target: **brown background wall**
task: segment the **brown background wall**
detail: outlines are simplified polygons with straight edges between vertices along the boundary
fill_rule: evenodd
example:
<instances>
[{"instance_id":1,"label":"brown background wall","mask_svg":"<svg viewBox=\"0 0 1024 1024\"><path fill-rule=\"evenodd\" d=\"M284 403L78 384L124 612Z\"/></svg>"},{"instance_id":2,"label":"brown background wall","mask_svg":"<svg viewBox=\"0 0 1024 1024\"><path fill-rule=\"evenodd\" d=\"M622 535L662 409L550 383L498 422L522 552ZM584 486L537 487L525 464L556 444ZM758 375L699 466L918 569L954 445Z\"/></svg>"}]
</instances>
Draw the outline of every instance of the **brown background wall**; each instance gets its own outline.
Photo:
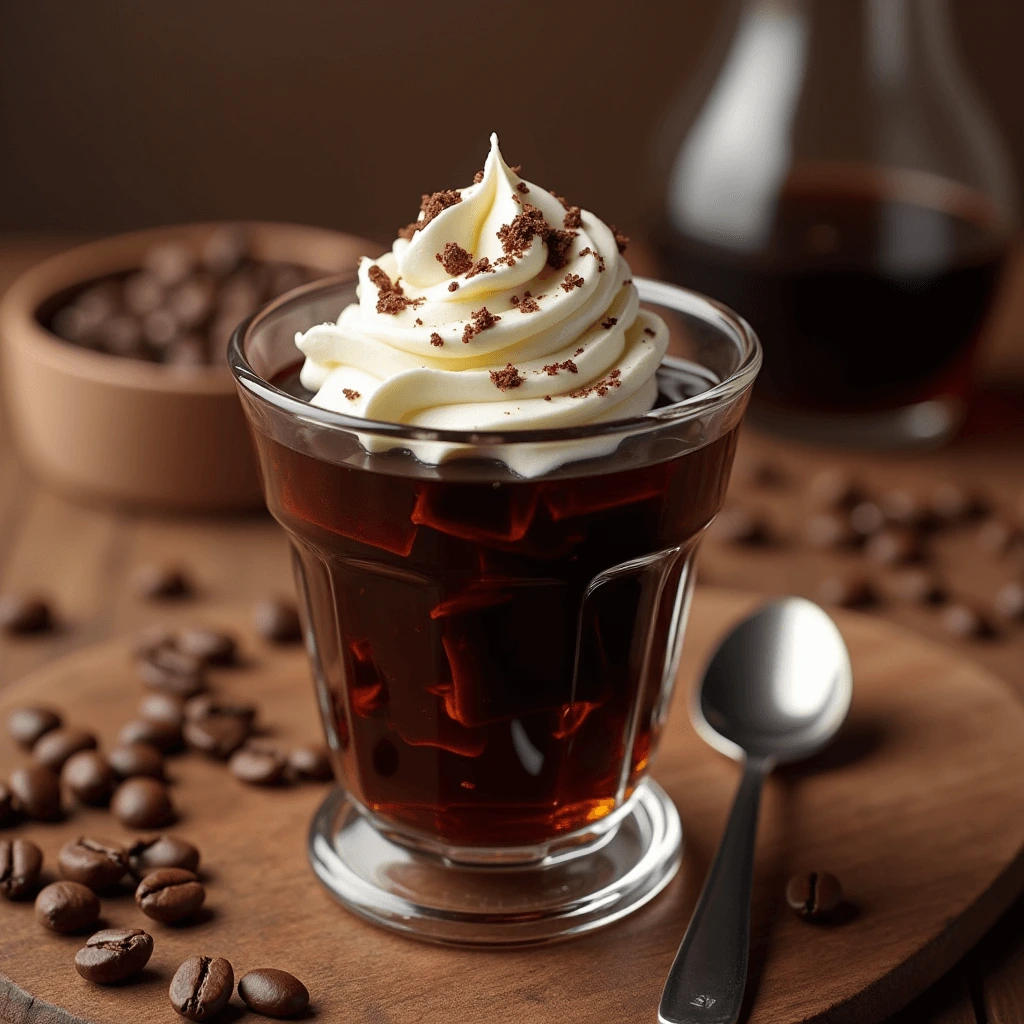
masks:
<instances>
[{"instance_id":1,"label":"brown background wall","mask_svg":"<svg viewBox=\"0 0 1024 1024\"><path fill-rule=\"evenodd\" d=\"M110 231L171 221L252 216L329 224L384 239L413 215L422 190L464 184L484 159L488 132L498 129L507 159L524 164L530 176L629 228L639 220L641 204L637 191L647 140L672 91L689 78L733 17L732 4L721 0L591 0L575 3L481 0L426 4L337 0L0 0L0 229ZM1017 0L956 0L956 24L965 59L1003 129L1024 180L1024 85L1019 47L1024 34L1024 4Z\"/></svg>"}]
</instances>

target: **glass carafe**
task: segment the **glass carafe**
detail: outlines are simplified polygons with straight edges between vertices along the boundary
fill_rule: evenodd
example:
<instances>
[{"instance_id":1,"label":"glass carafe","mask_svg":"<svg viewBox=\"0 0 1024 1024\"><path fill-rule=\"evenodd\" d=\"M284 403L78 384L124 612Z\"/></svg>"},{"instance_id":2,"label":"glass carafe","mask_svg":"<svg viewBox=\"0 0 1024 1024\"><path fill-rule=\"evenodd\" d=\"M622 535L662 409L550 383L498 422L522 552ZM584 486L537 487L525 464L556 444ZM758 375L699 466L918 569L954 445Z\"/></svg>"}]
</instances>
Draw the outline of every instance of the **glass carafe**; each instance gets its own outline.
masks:
<instances>
[{"instance_id":1,"label":"glass carafe","mask_svg":"<svg viewBox=\"0 0 1024 1024\"><path fill-rule=\"evenodd\" d=\"M752 401L751 417L770 430L829 443L892 448L937 444L957 431L970 390L972 355L1007 259L1015 213L1015 195L1000 139L966 78L955 49L955 33L947 0L746 0L718 73L696 96L691 89L664 123L657 145L652 233L666 277L722 301L748 318L763 340L764 364Z\"/></svg>"}]
</instances>

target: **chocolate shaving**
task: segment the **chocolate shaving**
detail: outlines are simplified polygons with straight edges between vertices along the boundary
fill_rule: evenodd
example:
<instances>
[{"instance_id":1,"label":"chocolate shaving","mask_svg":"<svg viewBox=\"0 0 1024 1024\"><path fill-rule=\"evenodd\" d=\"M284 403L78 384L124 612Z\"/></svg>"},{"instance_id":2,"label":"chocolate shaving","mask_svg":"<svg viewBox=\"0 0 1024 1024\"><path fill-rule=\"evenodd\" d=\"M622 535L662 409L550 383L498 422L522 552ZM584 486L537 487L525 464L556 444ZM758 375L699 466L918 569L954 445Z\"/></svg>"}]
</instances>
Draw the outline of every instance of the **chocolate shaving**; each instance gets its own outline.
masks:
<instances>
[{"instance_id":1,"label":"chocolate shaving","mask_svg":"<svg viewBox=\"0 0 1024 1024\"><path fill-rule=\"evenodd\" d=\"M529 291L526 291L521 299L514 294L510 300L512 305L518 307L520 313L528 313L537 312L541 309L539 303L534 299Z\"/></svg>"},{"instance_id":2,"label":"chocolate shaving","mask_svg":"<svg viewBox=\"0 0 1024 1024\"><path fill-rule=\"evenodd\" d=\"M407 239L411 239L415 232L422 229L444 210L461 202L462 198L458 190L449 189L429 194L424 194L421 198L420 210L423 214L422 218L409 224L398 231L398 236Z\"/></svg>"},{"instance_id":3,"label":"chocolate shaving","mask_svg":"<svg viewBox=\"0 0 1024 1024\"><path fill-rule=\"evenodd\" d=\"M569 206L563 218L563 227L569 229L576 229L580 228L582 224L581 217L581 209L577 206Z\"/></svg>"},{"instance_id":4,"label":"chocolate shaving","mask_svg":"<svg viewBox=\"0 0 1024 1024\"><path fill-rule=\"evenodd\" d=\"M605 260L602 255L588 246L581 250L579 254L581 256L592 255L597 259L599 272L604 272L606 268L605 265Z\"/></svg>"},{"instance_id":5,"label":"chocolate shaving","mask_svg":"<svg viewBox=\"0 0 1024 1024\"><path fill-rule=\"evenodd\" d=\"M376 311L383 314L396 315L411 306L414 307L420 305L425 301L423 298L411 299L404 295L400 281L392 282L385 271L375 263L368 271L368 279L378 290L378 299L376 305Z\"/></svg>"},{"instance_id":6,"label":"chocolate shaving","mask_svg":"<svg viewBox=\"0 0 1024 1024\"><path fill-rule=\"evenodd\" d=\"M455 292L460 286L458 281L451 281L448 286L448 292Z\"/></svg>"},{"instance_id":7,"label":"chocolate shaving","mask_svg":"<svg viewBox=\"0 0 1024 1024\"><path fill-rule=\"evenodd\" d=\"M342 391L343 395L350 401L354 401L360 398L361 396L360 392L345 387Z\"/></svg>"},{"instance_id":8,"label":"chocolate shaving","mask_svg":"<svg viewBox=\"0 0 1024 1024\"><path fill-rule=\"evenodd\" d=\"M570 292L575 288L582 287L585 283L583 278L578 275L574 275L570 273L566 275L561 285L562 289L566 292Z\"/></svg>"},{"instance_id":9,"label":"chocolate shaving","mask_svg":"<svg viewBox=\"0 0 1024 1024\"><path fill-rule=\"evenodd\" d=\"M454 242L448 242L441 253L436 253L435 257L442 265L449 276L456 276L466 273L473 265L473 255Z\"/></svg>"},{"instance_id":10,"label":"chocolate shaving","mask_svg":"<svg viewBox=\"0 0 1024 1024\"><path fill-rule=\"evenodd\" d=\"M594 383L569 394L570 398L583 398L595 393L602 397L608 393L611 389L620 387L621 383L620 378L622 370L616 369L610 372L608 376Z\"/></svg>"},{"instance_id":11,"label":"chocolate shaving","mask_svg":"<svg viewBox=\"0 0 1024 1024\"><path fill-rule=\"evenodd\" d=\"M550 376L557 376L560 370L565 370L574 374L578 373L578 366L571 360L567 360L561 363L548 364L543 367L543 371Z\"/></svg>"},{"instance_id":12,"label":"chocolate shaving","mask_svg":"<svg viewBox=\"0 0 1024 1024\"><path fill-rule=\"evenodd\" d=\"M485 305L479 310L471 312L472 322L465 325L462 338L463 343L467 343L478 334L496 324L502 317L491 314Z\"/></svg>"},{"instance_id":13,"label":"chocolate shaving","mask_svg":"<svg viewBox=\"0 0 1024 1024\"><path fill-rule=\"evenodd\" d=\"M609 225L614 237L620 254L624 253L630 241L630 238L618 230L615 225Z\"/></svg>"},{"instance_id":14,"label":"chocolate shaving","mask_svg":"<svg viewBox=\"0 0 1024 1024\"><path fill-rule=\"evenodd\" d=\"M430 335L430 344L435 347L443 347L444 343L442 338L439 333L435 332Z\"/></svg>"},{"instance_id":15,"label":"chocolate shaving","mask_svg":"<svg viewBox=\"0 0 1024 1024\"><path fill-rule=\"evenodd\" d=\"M645 327L643 330L645 335L652 337L654 337L656 333L655 330L649 327Z\"/></svg>"},{"instance_id":16,"label":"chocolate shaving","mask_svg":"<svg viewBox=\"0 0 1024 1024\"><path fill-rule=\"evenodd\" d=\"M522 194L529 194L529 189L525 182L520 181L516 186L517 191Z\"/></svg>"},{"instance_id":17,"label":"chocolate shaving","mask_svg":"<svg viewBox=\"0 0 1024 1024\"><path fill-rule=\"evenodd\" d=\"M618 323L617 318L613 317L609 317L601 323L602 328L607 330L612 328Z\"/></svg>"},{"instance_id":18,"label":"chocolate shaving","mask_svg":"<svg viewBox=\"0 0 1024 1024\"><path fill-rule=\"evenodd\" d=\"M510 363L504 369L497 371L490 371L490 376L493 383L503 392L519 387L524 381L517 368Z\"/></svg>"},{"instance_id":19,"label":"chocolate shaving","mask_svg":"<svg viewBox=\"0 0 1024 1024\"><path fill-rule=\"evenodd\" d=\"M495 268L491 266L489 258L484 256L473 264L472 267L464 274L467 280L472 278L481 273L496 273Z\"/></svg>"}]
</instances>

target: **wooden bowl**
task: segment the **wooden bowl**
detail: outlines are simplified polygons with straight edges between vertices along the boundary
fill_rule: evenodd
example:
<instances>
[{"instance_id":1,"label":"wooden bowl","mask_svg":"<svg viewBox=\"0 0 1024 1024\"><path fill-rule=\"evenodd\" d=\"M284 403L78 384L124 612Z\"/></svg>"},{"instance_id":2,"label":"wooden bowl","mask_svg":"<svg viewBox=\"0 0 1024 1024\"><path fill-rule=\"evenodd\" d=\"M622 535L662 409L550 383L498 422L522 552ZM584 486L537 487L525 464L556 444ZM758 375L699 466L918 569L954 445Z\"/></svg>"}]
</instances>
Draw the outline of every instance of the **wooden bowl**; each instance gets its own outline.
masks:
<instances>
[{"instance_id":1,"label":"wooden bowl","mask_svg":"<svg viewBox=\"0 0 1024 1024\"><path fill-rule=\"evenodd\" d=\"M62 340L43 326L39 314L59 294L97 279L135 269L152 246L177 241L197 250L221 224L210 223L167 227L124 234L76 248L46 260L19 277L0 302L0 331L4 360L3 387L16 442L25 465L35 477L73 496L123 505L196 512L237 511L263 506L255 461L243 413L227 365L176 368L98 352ZM250 254L257 259L299 264L329 274L353 268L359 255L380 253L380 246L360 238L323 229L289 224L249 223Z\"/></svg>"}]
</instances>

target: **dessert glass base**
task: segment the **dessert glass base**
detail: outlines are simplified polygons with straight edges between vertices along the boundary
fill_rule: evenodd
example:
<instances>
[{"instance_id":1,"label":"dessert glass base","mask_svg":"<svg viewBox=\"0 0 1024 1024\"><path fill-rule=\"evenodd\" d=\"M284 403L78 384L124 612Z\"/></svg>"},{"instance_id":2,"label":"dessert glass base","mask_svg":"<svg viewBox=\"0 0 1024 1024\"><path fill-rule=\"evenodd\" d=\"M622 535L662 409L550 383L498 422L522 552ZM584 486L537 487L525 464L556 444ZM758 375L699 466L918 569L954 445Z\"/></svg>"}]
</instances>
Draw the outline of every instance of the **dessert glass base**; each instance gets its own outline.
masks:
<instances>
[{"instance_id":1,"label":"dessert glass base","mask_svg":"<svg viewBox=\"0 0 1024 1024\"><path fill-rule=\"evenodd\" d=\"M423 940L452 945L516 946L549 942L578 935L613 922L634 911L656 896L673 879L681 860L682 829L676 808L660 785L646 778L619 811L594 827L562 837L544 847L446 852L428 842L418 848L397 837L338 788L331 792L312 821L308 839L309 860L322 883L348 909L373 922Z\"/></svg>"}]
</instances>

